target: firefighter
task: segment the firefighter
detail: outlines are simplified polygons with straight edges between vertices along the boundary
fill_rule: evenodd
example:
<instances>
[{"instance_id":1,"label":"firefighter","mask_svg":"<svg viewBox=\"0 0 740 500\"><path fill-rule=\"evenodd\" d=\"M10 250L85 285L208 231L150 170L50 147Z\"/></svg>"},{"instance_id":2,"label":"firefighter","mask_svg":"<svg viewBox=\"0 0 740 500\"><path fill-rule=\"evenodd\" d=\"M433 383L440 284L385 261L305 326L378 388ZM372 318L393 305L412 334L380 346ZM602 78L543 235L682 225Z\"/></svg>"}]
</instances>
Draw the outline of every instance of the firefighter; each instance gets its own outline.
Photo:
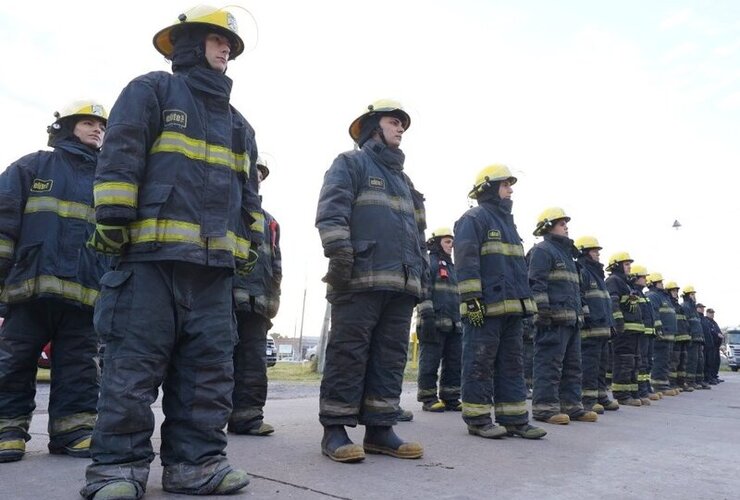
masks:
<instances>
[{"instance_id":1,"label":"firefighter","mask_svg":"<svg viewBox=\"0 0 740 500\"><path fill-rule=\"evenodd\" d=\"M427 240L429 254L431 285L431 299L423 301L417 308L417 332L420 348L419 359L417 400L422 403L422 410L432 412L461 411L460 393L461 377L462 327L459 308L459 297L455 267L452 260L453 232L449 227L442 227L432 232L431 238ZM439 371L439 390L437 385Z\"/></svg>"},{"instance_id":2,"label":"firefighter","mask_svg":"<svg viewBox=\"0 0 740 500\"><path fill-rule=\"evenodd\" d=\"M245 49L233 15L227 10L200 5L179 16L178 21L156 33L153 42L156 50L172 61L172 73L154 72L138 77L124 88L112 110L106 142L97 169L94 190L97 227L90 244L100 251L119 257L117 269L104 275L95 311L95 329L106 341L98 420L92 437L92 463L87 469L83 497L99 499L139 499L145 492L150 464L155 456L150 439L155 423L151 408L162 385L165 420L161 428L162 488L169 492L200 495L232 493L246 486L250 479L244 471L231 468L226 457L226 428L232 405L234 347L237 335L232 306L233 273L247 274L254 266L263 237L263 219L257 190L256 147L253 128L229 102L232 82L225 74L229 62Z\"/></svg>"},{"instance_id":3,"label":"firefighter","mask_svg":"<svg viewBox=\"0 0 740 500\"><path fill-rule=\"evenodd\" d=\"M562 208L552 207L543 211L538 218L534 236L542 236L545 240L535 245L529 254L529 281L537 306L534 358L534 382L532 408L535 419L554 424L567 424L571 421L596 422L598 417L595 411L584 409L582 402L581 338L579 332L579 325L583 320L583 311L580 287L580 278L574 259L577 255L577 250L568 235L568 223L570 219Z\"/></svg>"},{"instance_id":4,"label":"firefighter","mask_svg":"<svg viewBox=\"0 0 740 500\"><path fill-rule=\"evenodd\" d=\"M700 319L704 337L704 365L701 372L702 379L708 386L716 385L713 381L711 374L712 360L713 353L716 347L714 339L712 335L711 324L705 314L705 305L701 303L696 303L696 311Z\"/></svg>"},{"instance_id":5,"label":"firefighter","mask_svg":"<svg viewBox=\"0 0 740 500\"><path fill-rule=\"evenodd\" d=\"M324 429L321 447L322 453L334 461L351 463L363 460L367 451L407 459L421 458L423 447L418 442L406 442L396 435L393 429L400 411L399 402L407 353L411 318L414 306L425 299L429 284L429 266L424 236L426 228L423 195L417 191L403 170L405 156L400 147L403 134L410 126L410 117L397 101L382 99L371 104L350 124L349 133L359 149L340 154L326 173L317 208L316 223L329 264L324 280L327 284L327 298L331 304L331 332L326 349L325 368L320 389L319 419ZM366 426L363 446L355 445L346 434L345 426L355 427L359 423Z\"/></svg>"},{"instance_id":6,"label":"firefighter","mask_svg":"<svg viewBox=\"0 0 740 500\"><path fill-rule=\"evenodd\" d=\"M686 375L688 352L689 345L691 341L691 336L687 319L682 307L679 302L679 292L680 288L674 281L668 281L665 286L669 294L671 305L676 313L676 318L677 328L671 362L671 385L678 393L685 392L694 392L693 387L687 383Z\"/></svg>"},{"instance_id":7,"label":"firefighter","mask_svg":"<svg viewBox=\"0 0 740 500\"><path fill-rule=\"evenodd\" d=\"M584 304L584 326L580 329L582 366L583 370L582 381L582 400L584 409L603 414L605 410L614 411L619 409L619 404L608 396L605 375L607 368L602 362L606 360L609 338L614 327L613 304L605 285L604 265L599 261L602 248L594 236L583 236L574 242L580 253L577 261L580 269L581 289Z\"/></svg>"},{"instance_id":8,"label":"firefighter","mask_svg":"<svg viewBox=\"0 0 740 500\"><path fill-rule=\"evenodd\" d=\"M74 102L55 114L55 121L48 129L50 151L40 151L23 157L8 167L0 176L0 301L7 309L0 335L0 463L21 460L24 454L35 403L37 361L45 345L52 340L54 345L48 427L50 452L75 457L89 457L90 437L96 420L99 379L96 361L97 337L93 328L93 306L99 290L99 280L109 266L108 258L100 258L84 245L94 229L92 202L93 178L98 155L105 133L107 112L98 102L88 100Z\"/></svg>"},{"instance_id":9,"label":"firefighter","mask_svg":"<svg viewBox=\"0 0 740 500\"><path fill-rule=\"evenodd\" d=\"M517 180L506 165L494 164L481 169L468 196L477 201L477 206L468 210L455 224L455 253L458 264L459 286L463 316L463 356L462 415L470 434L486 438L498 438L508 435L537 440L547 434L543 429L530 425L526 403L527 394L523 368L522 318L532 316L536 309L527 280L527 271L521 239L515 227L512 211L512 186ZM492 405L496 421L500 426L495 425L491 417Z\"/></svg>"},{"instance_id":10,"label":"firefighter","mask_svg":"<svg viewBox=\"0 0 740 500\"><path fill-rule=\"evenodd\" d=\"M724 379L719 378L718 374L720 366L720 350L723 344L724 336L718 324L714 319L715 311L712 307L706 310L706 319L713 342L714 350L710 359L710 379L714 385L724 382Z\"/></svg>"},{"instance_id":11,"label":"firefighter","mask_svg":"<svg viewBox=\"0 0 740 500\"><path fill-rule=\"evenodd\" d=\"M701 322L701 317L697 312L696 291L693 285L686 285L682 290L682 308L688 324L691 338L687 353L686 383L695 389L712 389L704 380L704 334Z\"/></svg>"},{"instance_id":12,"label":"firefighter","mask_svg":"<svg viewBox=\"0 0 740 500\"><path fill-rule=\"evenodd\" d=\"M638 336L638 371L637 376L638 396L643 406L650 406L652 401L656 401L661 398L653 390L650 383L650 375L652 368L654 352L654 344L656 315L654 314L652 306L643 291L646 285L646 279L649 274L644 266L632 263L630 274L630 284L639 296L644 333Z\"/></svg>"},{"instance_id":13,"label":"firefighter","mask_svg":"<svg viewBox=\"0 0 740 500\"><path fill-rule=\"evenodd\" d=\"M237 276L234 281L234 299L239 339L234 351L234 388L232 396L233 409L228 424L228 431L237 434L264 436L274 433L274 426L263 422L263 410L267 395L267 367L265 354L267 334L278 311L280 298L282 271L279 224L267 211L263 210L265 239L258 249L259 257L254 270L246 277ZM262 158L257 159L257 176L259 186L268 177L270 170Z\"/></svg>"},{"instance_id":14,"label":"firefighter","mask_svg":"<svg viewBox=\"0 0 740 500\"><path fill-rule=\"evenodd\" d=\"M653 353L653 362L650 374L651 387L659 397L666 396L674 396L679 393L671 387L671 362L674 342L677 329L676 313L671 303L669 293L664 289L663 276L658 272L652 272L646 278L646 283L648 288L647 297L653 311L655 330L655 339Z\"/></svg>"},{"instance_id":15,"label":"firefighter","mask_svg":"<svg viewBox=\"0 0 740 500\"><path fill-rule=\"evenodd\" d=\"M611 256L607 270L611 272L605 283L615 306L615 335L612 340L613 350L613 378L612 389L614 397L620 405L633 406L637 407L642 406L638 393L637 378L637 369L639 365L638 336L644 334L644 327L641 310L641 296L630 284L628 280L633 260L627 252L617 252Z\"/></svg>"}]
</instances>

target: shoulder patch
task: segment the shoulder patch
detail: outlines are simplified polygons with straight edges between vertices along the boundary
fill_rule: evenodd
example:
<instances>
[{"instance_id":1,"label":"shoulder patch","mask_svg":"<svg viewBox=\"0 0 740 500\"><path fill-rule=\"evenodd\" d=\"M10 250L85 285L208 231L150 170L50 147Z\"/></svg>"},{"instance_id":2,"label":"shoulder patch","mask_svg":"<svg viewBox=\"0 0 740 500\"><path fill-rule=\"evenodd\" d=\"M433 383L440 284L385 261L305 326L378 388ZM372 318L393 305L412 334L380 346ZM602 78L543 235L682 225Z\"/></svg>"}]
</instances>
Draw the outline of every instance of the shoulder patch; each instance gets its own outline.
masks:
<instances>
[{"instance_id":1,"label":"shoulder patch","mask_svg":"<svg viewBox=\"0 0 740 500\"><path fill-rule=\"evenodd\" d=\"M52 188L53 184L53 180L34 179L34 180L31 186L31 192L50 192Z\"/></svg>"},{"instance_id":2,"label":"shoulder patch","mask_svg":"<svg viewBox=\"0 0 740 500\"><path fill-rule=\"evenodd\" d=\"M379 189L385 189L385 180L381 178L371 176L370 178L369 176L369 187Z\"/></svg>"},{"instance_id":3,"label":"shoulder patch","mask_svg":"<svg viewBox=\"0 0 740 500\"><path fill-rule=\"evenodd\" d=\"M499 230L489 230L488 233L487 238L490 240L501 240L501 234Z\"/></svg>"},{"instance_id":4,"label":"shoulder patch","mask_svg":"<svg viewBox=\"0 0 740 500\"><path fill-rule=\"evenodd\" d=\"M170 110L163 110L163 121L165 127L172 126L183 128L187 128L187 115L184 111L178 110L168 109Z\"/></svg>"}]
</instances>

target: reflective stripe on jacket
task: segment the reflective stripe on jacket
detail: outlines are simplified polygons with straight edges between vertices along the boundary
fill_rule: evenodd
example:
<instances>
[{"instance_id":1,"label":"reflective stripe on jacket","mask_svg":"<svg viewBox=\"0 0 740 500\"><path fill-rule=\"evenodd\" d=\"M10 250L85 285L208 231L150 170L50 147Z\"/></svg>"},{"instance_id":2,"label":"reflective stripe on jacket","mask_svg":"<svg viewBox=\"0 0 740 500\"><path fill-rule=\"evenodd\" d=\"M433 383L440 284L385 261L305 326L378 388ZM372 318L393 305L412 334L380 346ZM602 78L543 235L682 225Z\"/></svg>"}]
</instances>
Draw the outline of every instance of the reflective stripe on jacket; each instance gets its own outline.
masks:
<instances>
[{"instance_id":1,"label":"reflective stripe on jacket","mask_svg":"<svg viewBox=\"0 0 740 500\"><path fill-rule=\"evenodd\" d=\"M651 286L648 290L647 297L651 305L656 318L659 318L661 329L662 327L662 335L661 339L667 341L674 341L677 330L677 323L676 314L667 292L661 289Z\"/></svg>"},{"instance_id":2,"label":"reflective stripe on jacket","mask_svg":"<svg viewBox=\"0 0 740 500\"><path fill-rule=\"evenodd\" d=\"M566 237L556 236L548 233L544 235L544 240L533 247L529 254L529 281L539 314L548 316L555 324L576 325L583 312L580 285L580 276L572 255L573 241Z\"/></svg>"},{"instance_id":3,"label":"reflective stripe on jacket","mask_svg":"<svg viewBox=\"0 0 740 500\"><path fill-rule=\"evenodd\" d=\"M583 301L588 311L584 318L584 324L580 331L582 338L609 337L614 324L613 313L613 304L605 283L603 264L592 260L583 255L577 259L580 266L581 286Z\"/></svg>"}]
</instances>

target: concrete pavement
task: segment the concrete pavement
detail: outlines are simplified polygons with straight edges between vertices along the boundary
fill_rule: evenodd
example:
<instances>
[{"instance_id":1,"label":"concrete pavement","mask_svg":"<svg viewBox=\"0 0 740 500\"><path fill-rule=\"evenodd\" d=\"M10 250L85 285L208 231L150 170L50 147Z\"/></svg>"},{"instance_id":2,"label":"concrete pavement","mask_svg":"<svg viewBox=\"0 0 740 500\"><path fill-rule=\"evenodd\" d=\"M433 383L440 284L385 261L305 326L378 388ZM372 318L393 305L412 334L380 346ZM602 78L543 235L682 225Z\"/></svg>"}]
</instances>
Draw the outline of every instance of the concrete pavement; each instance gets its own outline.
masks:
<instances>
[{"instance_id":1,"label":"concrete pavement","mask_svg":"<svg viewBox=\"0 0 740 500\"><path fill-rule=\"evenodd\" d=\"M426 452L421 460L401 460L372 454L360 464L336 464L320 454L321 429L317 419L318 405L317 390L302 388L295 399L285 390L275 390L266 407L266 420L277 428L274 435L266 437L230 436L227 452L232 464L250 471L252 482L243 493L225 498L283 499L471 499L476 498L601 499L731 499L740 495L740 374L722 372L726 382L708 391L699 391L661 400L646 408L624 408L600 417L599 423L572 423L566 426L543 425L549 434L539 442L510 438L492 441L468 435L459 413L434 414L421 412L415 397L415 384L405 384L401 405L416 412L414 422L398 424L396 430L403 438L422 441ZM41 385L37 399L39 406L34 418L26 457L21 462L0 464L0 499L78 499L87 460L47 454L46 411L49 387ZM161 491L161 468L158 457L152 465L146 499L189 498ZM350 429L350 435L357 443L362 441L362 428ZM158 426L163 421L159 401L155 407ZM154 431L155 450L159 448L159 430Z\"/></svg>"}]
</instances>

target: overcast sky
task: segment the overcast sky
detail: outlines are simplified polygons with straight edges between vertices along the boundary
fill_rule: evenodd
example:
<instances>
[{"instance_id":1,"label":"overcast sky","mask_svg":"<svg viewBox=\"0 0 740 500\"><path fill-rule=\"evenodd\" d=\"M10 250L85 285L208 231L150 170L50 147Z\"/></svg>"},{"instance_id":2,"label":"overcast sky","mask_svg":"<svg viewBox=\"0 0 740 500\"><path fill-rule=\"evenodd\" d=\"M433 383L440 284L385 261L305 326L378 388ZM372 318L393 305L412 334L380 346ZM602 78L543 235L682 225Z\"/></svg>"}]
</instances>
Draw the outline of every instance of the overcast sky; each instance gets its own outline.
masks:
<instances>
[{"instance_id":1,"label":"overcast sky","mask_svg":"<svg viewBox=\"0 0 740 500\"><path fill-rule=\"evenodd\" d=\"M681 285L694 284L699 301L716 309L720 325L740 324L740 283L738 279L737 168L740 163L740 3L732 0L702 1L485 0L423 1L229 0L250 10L260 31L256 48L231 62L227 74L234 79L232 102L255 127L260 151L268 158L272 173L263 186L264 206L281 222L284 264L283 303L273 331L290 336L299 333L303 292L307 290L304 336L318 335L326 305L320 277L327 271L313 217L324 173L338 153L352 147L346 128L372 100L387 97L402 101L413 119L401 145L407 156L406 171L426 198L429 227L450 226L468 208L467 194L478 171L493 162L506 162L519 178L514 194L514 213L526 250L536 241L532 234L538 213L550 205L562 206L571 217L571 237L594 235L603 243L602 260L617 251L628 251L637 262ZM196 2L170 1L87 2L68 0L0 3L0 41L6 61L0 79L1 134L0 170L23 155L44 147L53 112L70 100L91 95L110 107L125 84L142 73L170 68L150 43L155 32L171 23ZM241 11L234 10L247 45L255 46L255 23ZM672 230L676 218L683 226Z\"/></svg>"}]
</instances>

